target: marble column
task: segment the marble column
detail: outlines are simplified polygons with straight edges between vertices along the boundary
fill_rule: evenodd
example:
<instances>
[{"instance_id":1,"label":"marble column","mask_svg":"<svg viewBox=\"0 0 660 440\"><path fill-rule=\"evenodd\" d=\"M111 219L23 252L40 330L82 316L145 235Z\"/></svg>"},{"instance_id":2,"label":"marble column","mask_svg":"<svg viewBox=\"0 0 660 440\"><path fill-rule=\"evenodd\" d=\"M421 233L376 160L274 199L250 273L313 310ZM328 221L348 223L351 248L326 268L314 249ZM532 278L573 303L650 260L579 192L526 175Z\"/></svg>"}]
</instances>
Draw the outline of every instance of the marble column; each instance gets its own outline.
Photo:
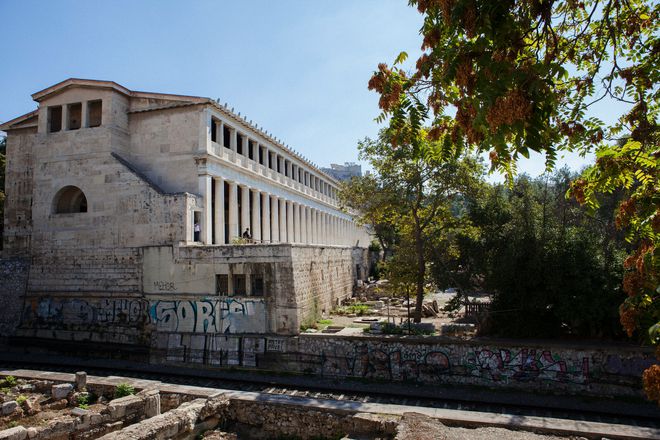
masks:
<instances>
[{"instance_id":1,"label":"marble column","mask_svg":"<svg viewBox=\"0 0 660 440\"><path fill-rule=\"evenodd\" d=\"M295 218L293 212L293 205L291 201L286 201L287 221L286 223L287 227L287 233L288 243L292 243L296 242L294 234L294 228Z\"/></svg>"},{"instance_id":2,"label":"marble column","mask_svg":"<svg viewBox=\"0 0 660 440\"><path fill-rule=\"evenodd\" d=\"M214 244L218 244L222 245L225 244L225 215L224 184L224 179L221 177L214 177L215 191L215 214L214 237Z\"/></svg>"},{"instance_id":3,"label":"marble column","mask_svg":"<svg viewBox=\"0 0 660 440\"><path fill-rule=\"evenodd\" d=\"M238 134L237 130L234 129L230 129L230 148L235 154L237 150L237 140Z\"/></svg>"},{"instance_id":4,"label":"marble column","mask_svg":"<svg viewBox=\"0 0 660 440\"><path fill-rule=\"evenodd\" d=\"M279 226L280 242L288 242L287 235L287 217L286 200L280 197L279 202Z\"/></svg>"},{"instance_id":5,"label":"marble column","mask_svg":"<svg viewBox=\"0 0 660 440\"><path fill-rule=\"evenodd\" d=\"M312 208L311 211L311 223L312 229L311 227L312 232L311 241L312 244L318 244L318 224L317 222L318 218L318 214L317 210Z\"/></svg>"},{"instance_id":6,"label":"marble column","mask_svg":"<svg viewBox=\"0 0 660 440\"><path fill-rule=\"evenodd\" d=\"M262 231L262 240L266 243L270 243L271 239L270 226L271 221L270 216L270 195L266 192L260 193L262 205L261 213Z\"/></svg>"},{"instance_id":7,"label":"marble column","mask_svg":"<svg viewBox=\"0 0 660 440\"><path fill-rule=\"evenodd\" d=\"M279 198L275 196L271 196L271 238L272 242L276 243L280 243L279 224Z\"/></svg>"},{"instance_id":8,"label":"marble column","mask_svg":"<svg viewBox=\"0 0 660 440\"><path fill-rule=\"evenodd\" d=\"M294 218L295 220L294 229L295 243L303 243L302 237L302 233L301 212L301 205L295 202L293 206L294 210Z\"/></svg>"},{"instance_id":9,"label":"marble column","mask_svg":"<svg viewBox=\"0 0 660 440\"><path fill-rule=\"evenodd\" d=\"M261 207L260 198L260 193L257 189L252 192L252 206L251 210L252 224L252 237L256 243L261 242L262 237L261 232L261 228L260 205Z\"/></svg>"},{"instance_id":10,"label":"marble column","mask_svg":"<svg viewBox=\"0 0 660 440\"><path fill-rule=\"evenodd\" d=\"M241 224L239 232L242 236L246 229L250 227L250 212L249 191L250 191L249 187L245 185L240 185L241 193Z\"/></svg>"},{"instance_id":11,"label":"marble column","mask_svg":"<svg viewBox=\"0 0 660 440\"><path fill-rule=\"evenodd\" d=\"M309 243L308 238L308 226L307 211L307 207L303 205L300 206L301 230L301 243L307 244Z\"/></svg>"},{"instance_id":12,"label":"marble column","mask_svg":"<svg viewBox=\"0 0 660 440\"><path fill-rule=\"evenodd\" d=\"M204 203L204 210L201 222L201 241L206 244L209 245L213 244L212 237L212 177L207 174L199 176L199 187Z\"/></svg>"},{"instance_id":13,"label":"marble column","mask_svg":"<svg viewBox=\"0 0 660 440\"><path fill-rule=\"evenodd\" d=\"M229 199L228 203L229 213L229 222L228 220L229 228L229 235L228 240L230 244L233 239L239 236L238 211L238 185L234 182L228 182L229 188Z\"/></svg>"}]
</instances>

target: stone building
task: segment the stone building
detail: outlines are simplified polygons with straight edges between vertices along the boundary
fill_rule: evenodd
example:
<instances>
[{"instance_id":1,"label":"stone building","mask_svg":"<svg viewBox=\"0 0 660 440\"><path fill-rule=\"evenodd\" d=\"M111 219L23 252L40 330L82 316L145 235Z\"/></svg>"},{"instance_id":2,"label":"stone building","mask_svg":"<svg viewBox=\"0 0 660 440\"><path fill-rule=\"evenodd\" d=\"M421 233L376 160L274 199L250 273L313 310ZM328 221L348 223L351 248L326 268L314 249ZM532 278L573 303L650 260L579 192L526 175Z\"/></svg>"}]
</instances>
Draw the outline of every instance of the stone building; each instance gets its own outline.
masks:
<instances>
[{"instance_id":1,"label":"stone building","mask_svg":"<svg viewBox=\"0 0 660 440\"><path fill-rule=\"evenodd\" d=\"M183 344L181 337L202 334L209 337L232 334L298 334L299 328L351 295L356 278L364 278L368 235L337 205L337 181L245 119L208 98L132 91L112 81L69 79L31 95L39 108L0 126L8 134L7 151L4 259L21 257L26 263L24 280L0 288L5 298L14 295L20 305L20 321L10 307L0 311L0 321L18 323L15 336L35 340L85 341L154 346Z\"/></svg>"},{"instance_id":2,"label":"stone building","mask_svg":"<svg viewBox=\"0 0 660 440\"><path fill-rule=\"evenodd\" d=\"M351 162L345 162L343 165L339 164L331 164L329 168L321 168L322 171L336 179L340 181L350 180L353 177L358 177L362 176L362 172L361 165Z\"/></svg>"}]
</instances>

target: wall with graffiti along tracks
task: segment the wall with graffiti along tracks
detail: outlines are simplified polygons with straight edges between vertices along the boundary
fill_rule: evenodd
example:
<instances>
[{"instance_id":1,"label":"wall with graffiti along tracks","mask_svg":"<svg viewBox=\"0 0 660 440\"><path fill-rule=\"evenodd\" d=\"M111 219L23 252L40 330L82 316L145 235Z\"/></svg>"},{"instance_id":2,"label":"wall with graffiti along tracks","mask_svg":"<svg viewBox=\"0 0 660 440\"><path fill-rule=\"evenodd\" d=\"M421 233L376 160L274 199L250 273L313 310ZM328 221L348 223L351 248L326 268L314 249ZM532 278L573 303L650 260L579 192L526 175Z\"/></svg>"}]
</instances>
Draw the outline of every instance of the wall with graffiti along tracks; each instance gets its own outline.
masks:
<instances>
[{"instance_id":1,"label":"wall with graffiti along tracks","mask_svg":"<svg viewBox=\"0 0 660 440\"><path fill-rule=\"evenodd\" d=\"M302 335L299 340L297 361L301 371L323 376L371 379L389 381L407 381L432 385L449 384L471 385L603 395L641 395L641 372L656 361L652 350L630 345L611 346L553 342L498 341L494 340L453 341L445 338L387 338L357 337L349 338Z\"/></svg>"}]
</instances>

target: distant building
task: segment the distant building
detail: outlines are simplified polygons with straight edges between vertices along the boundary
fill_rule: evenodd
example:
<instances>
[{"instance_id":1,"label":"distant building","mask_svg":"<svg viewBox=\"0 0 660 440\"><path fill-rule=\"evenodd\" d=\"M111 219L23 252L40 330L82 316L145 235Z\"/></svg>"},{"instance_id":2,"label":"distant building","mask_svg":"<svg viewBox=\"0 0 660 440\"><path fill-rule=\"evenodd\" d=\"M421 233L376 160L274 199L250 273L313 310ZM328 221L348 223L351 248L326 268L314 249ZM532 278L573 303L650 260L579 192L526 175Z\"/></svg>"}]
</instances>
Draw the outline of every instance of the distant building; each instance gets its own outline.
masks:
<instances>
[{"instance_id":1,"label":"distant building","mask_svg":"<svg viewBox=\"0 0 660 440\"><path fill-rule=\"evenodd\" d=\"M353 177L360 177L362 174L361 165L351 162L345 162L344 165L336 164L331 164L329 168L320 168L323 172L335 178L335 179L343 181L348 180Z\"/></svg>"}]
</instances>

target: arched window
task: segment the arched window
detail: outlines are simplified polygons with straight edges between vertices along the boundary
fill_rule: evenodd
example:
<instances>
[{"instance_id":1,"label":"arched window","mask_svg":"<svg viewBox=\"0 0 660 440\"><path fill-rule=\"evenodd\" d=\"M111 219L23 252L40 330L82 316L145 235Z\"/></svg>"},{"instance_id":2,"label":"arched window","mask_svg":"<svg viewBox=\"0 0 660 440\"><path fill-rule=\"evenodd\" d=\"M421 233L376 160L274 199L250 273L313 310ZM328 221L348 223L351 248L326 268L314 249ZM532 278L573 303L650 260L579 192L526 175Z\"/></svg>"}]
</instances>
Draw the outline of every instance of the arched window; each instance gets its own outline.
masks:
<instances>
[{"instance_id":1,"label":"arched window","mask_svg":"<svg viewBox=\"0 0 660 440\"><path fill-rule=\"evenodd\" d=\"M55 214L70 213L80 213L87 212L87 201L85 195L78 187L72 186L66 186L58 191L53 202L53 209Z\"/></svg>"}]
</instances>

